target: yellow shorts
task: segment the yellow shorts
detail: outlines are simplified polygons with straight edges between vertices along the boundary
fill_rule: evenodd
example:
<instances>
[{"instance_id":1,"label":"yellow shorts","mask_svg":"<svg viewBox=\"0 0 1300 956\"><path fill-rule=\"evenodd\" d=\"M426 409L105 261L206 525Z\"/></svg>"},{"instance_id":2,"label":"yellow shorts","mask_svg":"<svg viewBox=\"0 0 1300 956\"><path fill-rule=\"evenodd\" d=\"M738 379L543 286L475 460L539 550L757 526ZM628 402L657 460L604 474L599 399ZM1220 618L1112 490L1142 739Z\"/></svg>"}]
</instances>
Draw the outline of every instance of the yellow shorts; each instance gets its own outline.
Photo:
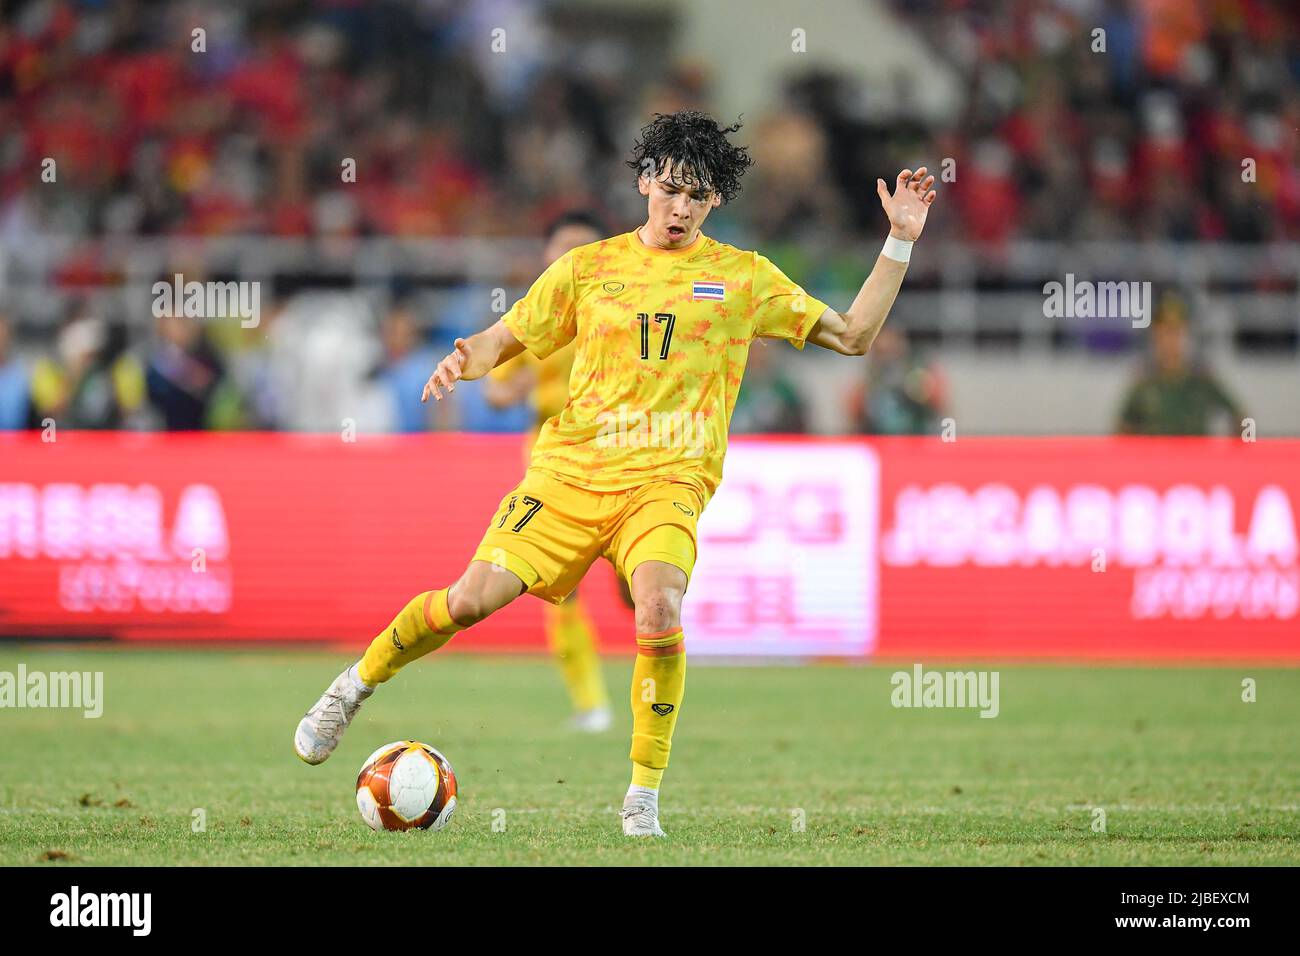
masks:
<instances>
[{"instance_id":1,"label":"yellow shorts","mask_svg":"<svg viewBox=\"0 0 1300 956\"><path fill-rule=\"evenodd\" d=\"M519 485L504 497L473 557L505 568L523 580L528 592L558 605L574 590L598 556L608 559L621 577L628 581L637 566L647 560L662 561L682 569L689 579L696 556L696 525L703 506L699 491L689 483L662 478L625 491L601 492L583 489L531 468Z\"/></svg>"}]
</instances>

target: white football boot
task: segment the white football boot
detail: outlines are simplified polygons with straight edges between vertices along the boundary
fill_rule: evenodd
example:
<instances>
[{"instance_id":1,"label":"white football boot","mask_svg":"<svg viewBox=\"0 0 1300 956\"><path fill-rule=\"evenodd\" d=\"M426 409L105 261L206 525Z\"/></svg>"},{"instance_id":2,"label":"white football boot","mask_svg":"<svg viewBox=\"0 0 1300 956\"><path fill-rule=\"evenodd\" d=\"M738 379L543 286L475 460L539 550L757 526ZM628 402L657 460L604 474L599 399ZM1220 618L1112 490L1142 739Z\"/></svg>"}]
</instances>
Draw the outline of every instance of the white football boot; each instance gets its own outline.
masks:
<instances>
[{"instance_id":1,"label":"white football boot","mask_svg":"<svg viewBox=\"0 0 1300 956\"><path fill-rule=\"evenodd\" d=\"M341 673L299 723L294 738L294 748L298 756L308 764L316 765L325 761L337 746L344 732L359 709L362 702L374 692L374 688L368 687L354 676L354 665Z\"/></svg>"},{"instance_id":2,"label":"white football boot","mask_svg":"<svg viewBox=\"0 0 1300 956\"><path fill-rule=\"evenodd\" d=\"M587 733L603 733L611 727L613 719L611 709L602 706L578 712L570 720L569 727L574 730Z\"/></svg>"},{"instance_id":3,"label":"white football boot","mask_svg":"<svg viewBox=\"0 0 1300 956\"><path fill-rule=\"evenodd\" d=\"M625 799L621 815L624 835L636 837L666 837L665 832L661 829L658 820L657 802L642 796L629 793Z\"/></svg>"}]
</instances>

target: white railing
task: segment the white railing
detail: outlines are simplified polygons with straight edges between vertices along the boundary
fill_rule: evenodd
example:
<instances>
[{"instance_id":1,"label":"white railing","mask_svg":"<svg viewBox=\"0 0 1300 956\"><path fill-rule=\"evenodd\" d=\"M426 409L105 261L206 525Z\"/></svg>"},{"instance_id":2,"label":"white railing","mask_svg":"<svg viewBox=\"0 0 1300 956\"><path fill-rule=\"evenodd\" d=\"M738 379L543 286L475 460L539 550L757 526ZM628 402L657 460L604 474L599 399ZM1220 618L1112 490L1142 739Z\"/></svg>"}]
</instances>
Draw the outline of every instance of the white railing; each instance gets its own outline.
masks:
<instances>
[{"instance_id":1,"label":"white railing","mask_svg":"<svg viewBox=\"0 0 1300 956\"><path fill-rule=\"evenodd\" d=\"M897 321L949 348L993 342L1020 349L1050 348L1086 330L1076 320L1048 318L1044 309L1043 286L1071 274L1082 280L1151 282L1157 288L1176 285L1189 299L1200 334L1217 348L1232 349L1240 333L1271 336L1289 352L1300 338L1300 244L1057 242L1022 241L994 247L936 240L917 248L905 293L896 306ZM80 239L35 235L0 248L0 305L20 326L37 327L56 324L70 295L91 295L99 306L134 328L148 327L152 284L158 277L202 272L206 278L279 281L298 289L317 285L368 290L378 310L386 306L396 283L420 288L427 299L423 320L436 324L439 302L466 285L515 291L537 261L539 241L515 238L343 239L193 237ZM873 243L848 248L828 245L807 250L814 262L847 256L861 260L864 276L878 250ZM97 278L77 285L57 279L75 262L94 262ZM857 289L815 289L832 303L849 303Z\"/></svg>"}]
</instances>

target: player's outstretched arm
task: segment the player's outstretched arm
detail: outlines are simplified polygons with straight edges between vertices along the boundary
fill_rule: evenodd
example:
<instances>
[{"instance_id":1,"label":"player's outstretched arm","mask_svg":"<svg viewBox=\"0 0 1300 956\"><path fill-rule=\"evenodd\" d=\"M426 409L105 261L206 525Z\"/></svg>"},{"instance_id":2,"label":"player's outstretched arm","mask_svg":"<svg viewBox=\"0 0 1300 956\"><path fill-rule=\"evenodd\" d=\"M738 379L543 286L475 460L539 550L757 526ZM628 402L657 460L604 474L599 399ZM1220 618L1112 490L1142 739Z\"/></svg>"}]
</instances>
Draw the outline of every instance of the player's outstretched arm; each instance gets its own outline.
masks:
<instances>
[{"instance_id":1,"label":"player's outstretched arm","mask_svg":"<svg viewBox=\"0 0 1300 956\"><path fill-rule=\"evenodd\" d=\"M431 394L437 401L442 399L441 388L454 393L456 381L480 379L502 362L510 360L524 351L524 347L507 328L501 319L488 328L466 339L456 338L452 352L442 359L424 387L421 400L425 403Z\"/></svg>"},{"instance_id":2,"label":"player's outstretched arm","mask_svg":"<svg viewBox=\"0 0 1300 956\"><path fill-rule=\"evenodd\" d=\"M807 342L847 355L865 355L874 341L890 310L905 276L911 245L923 231L929 209L937 194L932 188L934 176L927 176L926 166L914 171L905 168L897 178L894 192L891 197L883 180L877 180L878 195L891 224L890 237L849 310L842 314L827 308L810 332Z\"/></svg>"}]
</instances>

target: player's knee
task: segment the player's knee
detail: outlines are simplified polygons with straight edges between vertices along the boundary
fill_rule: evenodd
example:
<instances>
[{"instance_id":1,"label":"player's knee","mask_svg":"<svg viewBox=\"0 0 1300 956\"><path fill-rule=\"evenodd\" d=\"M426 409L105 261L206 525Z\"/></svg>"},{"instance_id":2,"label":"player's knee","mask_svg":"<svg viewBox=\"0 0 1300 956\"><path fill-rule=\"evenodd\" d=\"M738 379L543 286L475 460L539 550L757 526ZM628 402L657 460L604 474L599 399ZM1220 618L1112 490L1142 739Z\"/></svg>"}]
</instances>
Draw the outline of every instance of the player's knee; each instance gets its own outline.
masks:
<instances>
[{"instance_id":1,"label":"player's knee","mask_svg":"<svg viewBox=\"0 0 1300 956\"><path fill-rule=\"evenodd\" d=\"M636 627L639 634L655 633L680 626L680 614L682 594L680 590L668 587L645 589L642 593L634 594Z\"/></svg>"},{"instance_id":2,"label":"player's knee","mask_svg":"<svg viewBox=\"0 0 1300 956\"><path fill-rule=\"evenodd\" d=\"M686 575L680 569L660 561L647 561L640 564L631 575L630 590L634 606L637 631L642 634L659 632L680 626L680 611L686 584Z\"/></svg>"},{"instance_id":3,"label":"player's knee","mask_svg":"<svg viewBox=\"0 0 1300 956\"><path fill-rule=\"evenodd\" d=\"M475 562L450 589L448 595L448 612L456 623L466 627L478 623L519 595L518 579L512 576L512 581L508 582L484 573Z\"/></svg>"},{"instance_id":4,"label":"player's knee","mask_svg":"<svg viewBox=\"0 0 1300 956\"><path fill-rule=\"evenodd\" d=\"M448 611L455 622L464 626L468 626L479 622L491 613L482 594L459 582L448 593Z\"/></svg>"}]
</instances>

